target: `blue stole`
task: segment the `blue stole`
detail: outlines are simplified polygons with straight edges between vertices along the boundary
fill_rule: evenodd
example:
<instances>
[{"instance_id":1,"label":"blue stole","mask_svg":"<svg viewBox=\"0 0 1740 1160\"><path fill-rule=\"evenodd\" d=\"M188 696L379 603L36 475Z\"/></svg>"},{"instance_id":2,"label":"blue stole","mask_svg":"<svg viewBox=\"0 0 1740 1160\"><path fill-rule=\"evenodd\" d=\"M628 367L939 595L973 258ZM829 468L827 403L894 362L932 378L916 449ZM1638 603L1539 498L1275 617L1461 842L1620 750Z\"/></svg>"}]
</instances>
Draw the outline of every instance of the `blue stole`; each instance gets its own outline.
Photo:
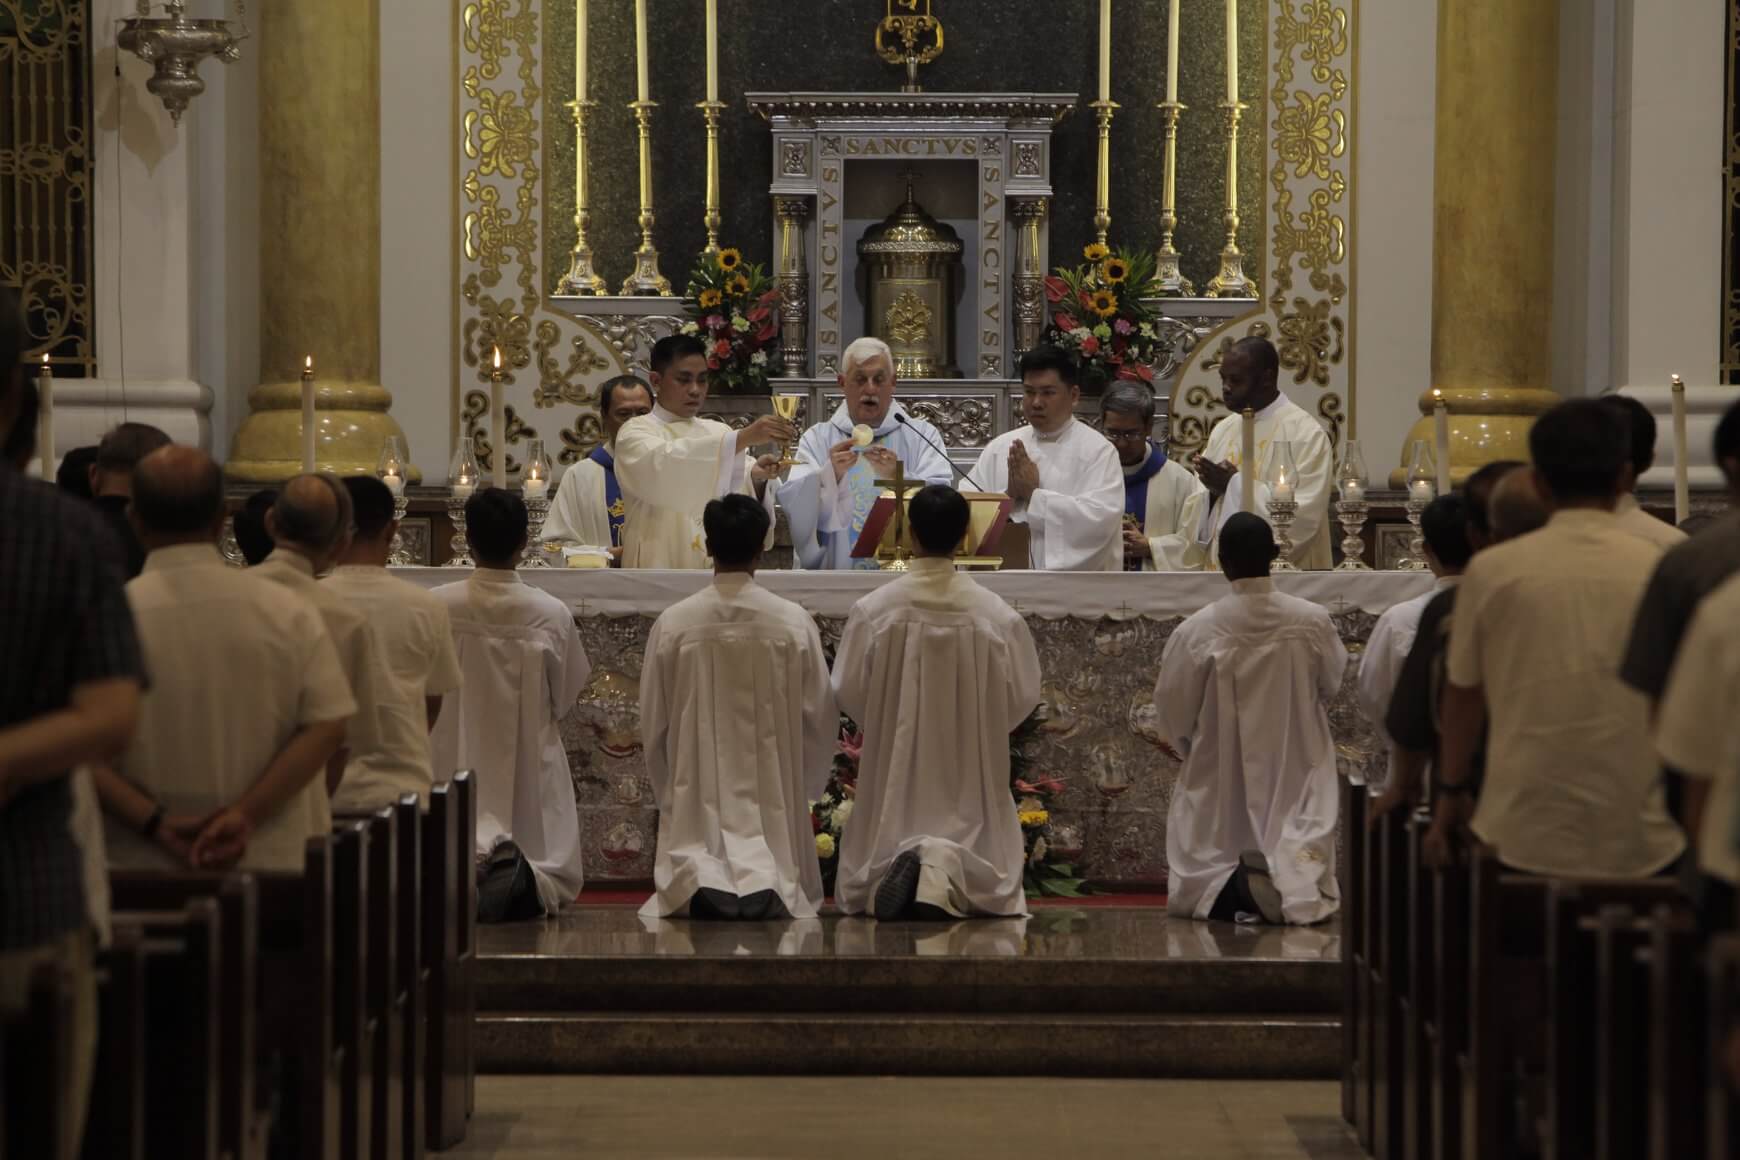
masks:
<instances>
[{"instance_id":1,"label":"blue stole","mask_svg":"<svg viewBox=\"0 0 1740 1160\"><path fill-rule=\"evenodd\" d=\"M599 444L587 458L603 467L605 483L605 497L610 529L612 547L620 547L622 543L622 528L625 521L625 508L619 483L614 468L614 458L603 444Z\"/></svg>"},{"instance_id":2,"label":"blue stole","mask_svg":"<svg viewBox=\"0 0 1740 1160\"><path fill-rule=\"evenodd\" d=\"M1125 516L1125 526L1133 522L1136 529L1145 531L1146 507L1149 483L1162 469L1167 461L1161 445L1151 443L1147 460L1134 472L1125 476L1126 497ZM1142 567L1141 560L1125 557L1124 564L1126 571L1140 571Z\"/></svg>"}]
</instances>

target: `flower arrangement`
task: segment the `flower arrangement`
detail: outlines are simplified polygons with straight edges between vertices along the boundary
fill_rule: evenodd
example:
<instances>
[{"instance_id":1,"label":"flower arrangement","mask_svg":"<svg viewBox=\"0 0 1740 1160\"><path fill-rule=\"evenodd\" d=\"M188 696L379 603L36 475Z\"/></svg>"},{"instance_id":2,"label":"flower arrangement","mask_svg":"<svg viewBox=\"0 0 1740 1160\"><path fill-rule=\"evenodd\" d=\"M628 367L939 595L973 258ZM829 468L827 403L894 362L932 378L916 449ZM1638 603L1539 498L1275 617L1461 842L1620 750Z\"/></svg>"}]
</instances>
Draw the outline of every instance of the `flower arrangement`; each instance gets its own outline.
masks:
<instances>
[{"instance_id":1,"label":"flower arrangement","mask_svg":"<svg viewBox=\"0 0 1740 1160\"><path fill-rule=\"evenodd\" d=\"M810 804L812 827L826 891L831 894L838 864L839 846L845 826L855 807L855 786L864 737L849 717L842 715L839 738L831 776L822 796Z\"/></svg>"},{"instance_id":2,"label":"flower arrangement","mask_svg":"<svg viewBox=\"0 0 1740 1160\"><path fill-rule=\"evenodd\" d=\"M1113 250L1098 242L1084 248L1085 263L1072 268L1060 267L1043 281L1049 312L1043 341L1074 352L1081 362L1083 386L1095 391L1117 378L1153 383L1153 365L1163 357L1162 340L1156 326L1160 315L1144 300L1159 297L1153 255Z\"/></svg>"},{"instance_id":3,"label":"flower arrangement","mask_svg":"<svg viewBox=\"0 0 1740 1160\"><path fill-rule=\"evenodd\" d=\"M730 394L768 393L769 366L779 330L778 309L779 293L761 265L746 263L738 249L726 248L713 255L703 255L691 273L684 306L690 320L681 325L680 332L698 337L707 345L709 373L714 387Z\"/></svg>"}]
</instances>

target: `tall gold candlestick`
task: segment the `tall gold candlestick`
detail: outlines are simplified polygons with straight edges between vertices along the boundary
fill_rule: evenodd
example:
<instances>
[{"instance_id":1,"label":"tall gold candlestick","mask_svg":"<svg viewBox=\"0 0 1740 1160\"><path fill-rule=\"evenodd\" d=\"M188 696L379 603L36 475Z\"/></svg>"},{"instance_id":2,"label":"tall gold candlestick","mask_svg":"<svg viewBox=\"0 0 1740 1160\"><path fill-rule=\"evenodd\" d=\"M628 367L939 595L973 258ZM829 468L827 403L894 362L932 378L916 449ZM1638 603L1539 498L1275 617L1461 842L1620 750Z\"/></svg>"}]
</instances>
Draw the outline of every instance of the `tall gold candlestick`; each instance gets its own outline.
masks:
<instances>
[{"instance_id":1,"label":"tall gold candlestick","mask_svg":"<svg viewBox=\"0 0 1740 1160\"><path fill-rule=\"evenodd\" d=\"M576 97L566 104L574 119L576 148L575 217L576 240L570 259L570 269L558 283L557 293L561 295L603 295L608 293L607 284L595 270L588 234L590 221L589 202L589 153L587 123L589 113L596 103L588 99L588 0L576 0Z\"/></svg>"},{"instance_id":2,"label":"tall gold candlestick","mask_svg":"<svg viewBox=\"0 0 1740 1160\"><path fill-rule=\"evenodd\" d=\"M1111 222L1109 203L1110 169L1109 130L1114 110L1120 106L1109 100L1100 100L1090 104L1096 114L1099 134L1097 164L1096 207L1094 222L1096 242L1106 246Z\"/></svg>"},{"instance_id":3,"label":"tall gold candlestick","mask_svg":"<svg viewBox=\"0 0 1740 1160\"><path fill-rule=\"evenodd\" d=\"M668 296L672 293L670 281L659 271L659 256L653 241L653 232L656 221L653 199L651 148L651 116L657 103L643 99L630 103L637 121L639 137L639 167L640 207L638 222L641 233L641 243L635 254L636 267L622 285L621 294Z\"/></svg>"},{"instance_id":4,"label":"tall gold candlestick","mask_svg":"<svg viewBox=\"0 0 1740 1160\"><path fill-rule=\"evenodd\" d=\"M704 222L707 240L702 254L712 258L719 253L719 233L722 222L720 210L719 132L720 120L725 104L714 98L697 104L704 116L707 136L706 159L707 178Z\"/></svg>"},{"instance_id":5,"label":"tall gold candlestick","mask_svg":"<svg viewBox=\"0 0 1740 1160\"><path fill-rule=\"evenodd\" d=\"M1217 275L1209 282L1206 292L1209 297L1255 297L1258 292L1257 284L1244 273L1242 266L1243 257L1237 242L1237 234L1240 223L1238 208L1238 130L1242 112L1247 106L1239 101L1221 104L1226 116L1226 189L1225 214L1226 236Z\"/></svg>"},{"instance_id":6,"label":"tall gold candlestick","mask_svg":"<svg viewBox=\"0 0 1740 1160\"><path fill-rule=\"evenodd\" d=\"M1177 133L1181 113L1186 107L1174 98L1157 104L1163 115L1165 131L1162 207L1160 217L1162 236L1156 259L1155 277L1161 292L1169 296L1190 296L1194 294L1193 284L1181 274L1180 255L1175 247L1174 236L1178 221L1176 206Z\"/></svg>"}]
</instances>

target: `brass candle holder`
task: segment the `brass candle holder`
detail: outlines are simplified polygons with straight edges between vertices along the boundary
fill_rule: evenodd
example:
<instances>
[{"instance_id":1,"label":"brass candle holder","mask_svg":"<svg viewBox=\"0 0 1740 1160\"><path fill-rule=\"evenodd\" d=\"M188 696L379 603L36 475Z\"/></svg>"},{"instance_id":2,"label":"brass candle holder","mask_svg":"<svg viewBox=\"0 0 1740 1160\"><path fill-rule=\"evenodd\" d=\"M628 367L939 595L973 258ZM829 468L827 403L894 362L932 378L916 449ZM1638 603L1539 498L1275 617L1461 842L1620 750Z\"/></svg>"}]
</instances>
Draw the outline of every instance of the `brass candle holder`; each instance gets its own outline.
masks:
<instances>
[{"instance_id":1,"label":"brass candle holder","mask_svg":"<svg viewBox=\"0 0 1740 1160\"><path fill-rule=\"evenodd\" d=\"M1220 258L1219 273L1207 284L1206 293L1208 297L1231 297L1254 298L1258 291L1256 283L1244 274L1242 263L1244 258L1237 242L1237 234L1240 223L1238 208L1238 147L1239 125L1242 113L1248 106L1241 101L1223 101L1221 105L1226 117L1226 197L1224 217L1226 228L1226 239Z\"/></svg>"},{"instance_id":2,"label":"brass candle holder","mask_svg":"<svg viewBox=\"0 0 1740 1160\"><path fill-rule=\"evenodd\" d=\"M638 128L640 208L637 220L641 235L640 245L635 254L636 266L622 286L621 294L640 296L670 296L672 292L670 281L659 271L659 256L653 241L653 232L656 222L653 189L651 149L651 121L656 102L648 100L636 100L629 105L635 116Z\"/></svg>"},{"instance_id":3,"label":"brass candle holder","mask_svg":"<svg viewBox=\"0 0 1740 1160\"><path fill-rule=\"evenodd\" d=\"M1109 131L1114 111L1119 107L1116 102L1108 100L1098 100L1089 105L1095 111L1098 127L1097 177L1096 186L1096 209L1094 220L1096 242L1102 246L1107 245L1111 220L1109 201L1110 179L1110 158Z\"/></svg>"},{"instance_id":4,"label":"brass candle holder","mask_svg":"<svg viewBox=\"0 0 1740 1160\"><path fill-rule=\"evenodd\" d=\"M707 258L715 258L720 251L719 234L722 223L720 201L719 133L721 115L726 106L722 101L710 100L696 103L704 116L707 137L706 160L707 183L704 222L707 240L703 253Z\"/></svg>"},{"instance_id":5,"label":"brass candle holder","mask_svg":"<svg viewBox=\"0 0 1740 1160\"><path fill-rule=\"evenodd\" d=\"M1157 103L1163 117L1165 130L1163 193L1160 221L1162 237L1156 256L1156 282L1163 295L1187 297L1195 294L1193 284L1181 273L1179 252L1175 248L1174 235L1178 222L1176 203L1177 132L1181 114L1186 107L1175 99Z\"/></svg>"},{"instance_id":6,"label":"brass candle holder","mask_svg":"<svg viewBox=\"0 0 1740 1160\"><path fill-rule=\"evenodd\" d=\"M564 103L574 117L576 138L576 211L575 215L576 241L570 256L570 267L558 284L557 293L562 295L585 296L602 296L608 293L607 284L595 269L588 234L590 224L587 122L590 110L597 105L593 100L577 100Z\"/></svg>"}]
</instances>

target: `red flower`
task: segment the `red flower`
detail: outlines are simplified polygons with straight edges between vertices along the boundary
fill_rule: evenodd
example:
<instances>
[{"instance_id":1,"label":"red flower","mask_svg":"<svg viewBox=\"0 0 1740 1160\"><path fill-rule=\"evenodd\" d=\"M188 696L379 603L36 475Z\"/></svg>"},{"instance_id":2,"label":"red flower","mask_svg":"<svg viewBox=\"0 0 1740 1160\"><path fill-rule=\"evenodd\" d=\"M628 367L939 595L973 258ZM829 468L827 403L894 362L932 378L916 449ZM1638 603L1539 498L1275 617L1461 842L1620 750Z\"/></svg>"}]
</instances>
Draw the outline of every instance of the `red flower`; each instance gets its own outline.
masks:
<instances>
[{"instance_id":1,"label":"red flower","mask_svg":"<svg viewBox=\"0 0 1740 1160\"><path fill-rule=\"evenodd\" d=\"M1098 353L1100 348L1100 344L1098 338L1091 336L1081 341L1080 350L1083 356L1091 357Z\"/></svg>"},{"instance_id":2,"label":"red flower","mask_svg":"<svg viewBox=\"0 0 1740 1160\"><path fill-rule=\"evenodd\" d=\"M1095 311L1094 297L1085 291L1081 291L1078 296L1082 308L1089 311Z\"/></svg>"},{"instance_id":3,"label":"red flower","mask_svg":"<svg viewBox=\"0 0 1740 1160\"><path fill-rule=\"evenodd\" d=\"M1079 324L1074 317L1063 311L1056 311L1053 316L1053 320L1058 329L1067 332L1078 328Z\"/></svg>"},{"instance_id":4,"label":"red flower","mask_svg":"<svg viewBox=\"0 0 1740 1160\"><path fill-rule=\"evenodd\" d=\"M718 359L709 357L707 364L710 370L717 370L721 367Z\"/></svg>"},{"instance_id":5,"label":"red flower","mask_svg":"<svg viewBox=\"0 0 1740 1160\"><path fill-rule=\"evenodd\" d=\"M1062 279L1054 275L1049 275L1044 278L1044 288L1048 302L1055 303L1062 301L1068 295L1068 288Z\"/></svg>"},{"instance_id":6,"label":"red flower","mask_svg":"<svg viewBox=\"0 0 1740 1160\"><path fill-rule=\"evenodd\" d=\"M762 329L756 332L755 337L757 343L765 343L769 341L774 337L778 330L778 324L774 321L770 320Z\"/></svg>"},{"instance_id":7,"label":"red flower","mask_svg":"<svg viewBox=\"0 0 1740 1160\"><path fill-rule=\"evenodd\" d=\"M715 355L721 358L728 357L731 353L731 342L722 339L715 343L714 351Z\"/></svg>"},{"instance_id":8,"label":"red flower","mask_svg":"<svg viewBox=\"0 0 1740 1160\"><path fill-rule=\"evenodd\" d=\"M779 302L781 294L777 287L767 291L756 300L763 305L771 305Z\"/></svg>"},{"instance_id":9,"label":"red flower","mask_svg":"<svg viewBox=\"0 0 1740 1160\"><path fill-rule=\"evenodd\" d=\"M1131 363L1121 367L1115 377L1121 380L1137 381L1152 384L1154 376L1151 366L1141 363Z\"/></svg>"},{"instance_id":10,"label":"red flower","mask_svg":"<svg viewBox=\"0 0 1740 1160\"><path fill-rule=\"evenodd\" d=\"M762 321L771 316L771 310L766 306L758 306L747 315L747 320L753 323Z\"/></svg>"},{"instance_id":11,"label":"red flower","mask_svg":"<svg viewBox=\"0 0 1740 1160\"><path fill-rule=\"evenodd\" d=\"M812 819L812 832L818 834L822 832L822 824L819 815L812 811L811 817Z\"/></svg>"}]
</instances>

